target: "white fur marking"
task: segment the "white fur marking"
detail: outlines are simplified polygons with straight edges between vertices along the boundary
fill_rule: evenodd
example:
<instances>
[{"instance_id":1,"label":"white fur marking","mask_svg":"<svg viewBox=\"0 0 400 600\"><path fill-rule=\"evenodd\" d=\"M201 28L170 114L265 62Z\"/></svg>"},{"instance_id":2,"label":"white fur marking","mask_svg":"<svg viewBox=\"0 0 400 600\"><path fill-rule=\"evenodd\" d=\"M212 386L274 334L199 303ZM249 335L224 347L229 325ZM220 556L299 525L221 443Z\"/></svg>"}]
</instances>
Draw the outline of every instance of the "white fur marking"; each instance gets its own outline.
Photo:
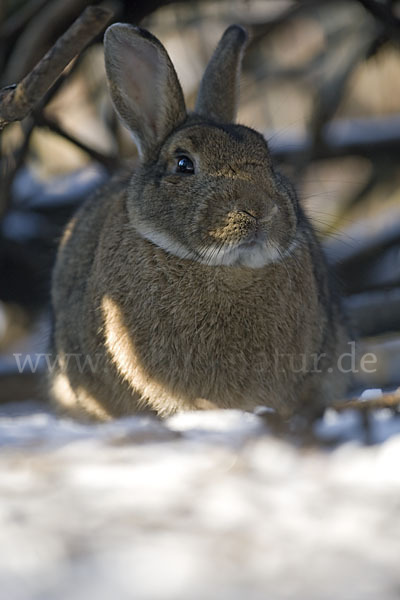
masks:
<instances>
[{"instance_id":1,"label":"white fur marking","mask_svg":"<svg viewBox=\"0 0 400 600\"><path fill-rule=\"evenodd\" d=\"M149 225L142 222L138 224L136 221L135 225L138 231L144 238L171 254L183 259L192 259L196 260L197 258L195 253L188 249L182 244L172 238L169 234L154 229Z\"/></svg>"},{"instance_id":2,"label":"white fur marking","mask_svg":"<svg viewBox=\"0 0 400 600\"><path fill-rule=\"evenodd\" d=\"M279 252L277 248L268 243L260 243L251 248L241 246L239 245L222 247L219 245L213 244L197 253L189 249L168 234L154 229L149 225L143 222L140 223L136 222L135 224L138 231L143 237L165 251L182 259L190 259L200 263L212 266L243 266L251 268L261 268L271 263L280 261L286 256L296 247L297 243L295 238L286 250Z\"/></svg>"},{"instance_id":3,"label":"white fur marking","mask_svg":"<svg viewBox=\"0 0 400 600\"><path fill-rule=\"evenodd\" d=\"M263 244L259 243L252 248L247 248L237 245L224 248L213 244L206 250L201 253L201 258L200 262L213 266L218 266L222 265L231 266L244 266L252 268L261 268L270 263L277 261L280 257L279 252L272 246L268 244Z\"/></svg>"}]
</instances>

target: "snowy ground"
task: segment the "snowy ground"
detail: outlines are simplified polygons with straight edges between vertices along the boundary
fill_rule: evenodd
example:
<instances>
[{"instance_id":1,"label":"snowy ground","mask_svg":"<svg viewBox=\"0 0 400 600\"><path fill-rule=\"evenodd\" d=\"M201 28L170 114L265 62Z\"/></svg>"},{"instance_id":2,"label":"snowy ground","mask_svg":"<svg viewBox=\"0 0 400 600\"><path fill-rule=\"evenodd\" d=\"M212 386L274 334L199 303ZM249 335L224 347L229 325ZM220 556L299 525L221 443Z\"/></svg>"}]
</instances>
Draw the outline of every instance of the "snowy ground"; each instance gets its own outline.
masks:
<instances>
[{"instance_id":1,"label":"snowy ground","mask_svg":"<svg viewBox=\"0 0 400 600\"><path fill-rule=\"evenodd\" d=\"M357 415L329 413L315 430L321 442L336 438L333 448L316 447L300 448L271 434L262 418L237 411L198 412L179 415L163 423L147 418L130 418L103 425L86 426L53 417L42 405L27 404L0 406L0 596L6 600L212 600L398 600L400 593L400 418L379 412L372 423L371 436L375 444L366 446L360 438L361 430Z\"/></svg>"}]
</instances>

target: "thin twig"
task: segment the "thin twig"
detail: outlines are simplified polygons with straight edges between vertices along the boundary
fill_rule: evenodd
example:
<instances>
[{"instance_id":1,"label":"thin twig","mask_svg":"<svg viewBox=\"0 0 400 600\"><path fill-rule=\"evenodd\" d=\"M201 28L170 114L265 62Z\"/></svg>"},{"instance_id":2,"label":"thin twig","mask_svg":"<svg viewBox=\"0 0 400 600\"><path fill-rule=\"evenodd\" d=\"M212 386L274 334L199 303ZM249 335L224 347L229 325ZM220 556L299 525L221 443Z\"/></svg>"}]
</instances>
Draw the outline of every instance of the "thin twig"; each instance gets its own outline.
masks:
<instances>
[{"instance_id":1,"label":"thin twig","mask_svg":"<svg viewBox=\"0 0 400 600\"><path fill-rule=\"evenodd\" d=\"M92 148L63 129L55 119L45 116L43 113L39 114L34 113L34 118L37 125L41 127L45 127L49 129L53 132L67 140L85 152L95 161L103 165L110 172L116 169L119 163L118 159L112 156L106 155Z\"/></svg>"},{"instance_id":2,"label":"thin twig","mask_svg":"<svg viewBox=\"0 0 400 600\"><path fill-rule=\"evenodd\" d=\"M1 86L7 85L20 80L28 74L56 41L79 16L88 5L94 3L89 0L48 0L42 8L28 21L12 46L10 55L7 60L7 64L1 77Z\"/></svg>"},{"instance_id":3,"label":"thin twig","mask_svg":"<svg viewBox=\"0 0 400 600\"><path fill-rule=\"evenodd\" d=\"M19 148L12 154L4 157L0 162L1 183L0 198L0 220L10 207L11 203L11 188L16 174L23 164L28 151L31 137L35 124L32 118L22 124L24 135L23 141Z\"/></svg>"},{"instance_id":4,"label":"thin twig","mask_svg":"<svg viewBox=\"0 0 400 600\"><path fill-rule=\"evenodd\" d=\"M61 74L64 69L75 56L101 31L112 16L112 12L107 9L95 6L89 6L73 24L57 41L31 72L17 85L7 87L0 91L0 131L8 123L22 119L31 111Z\"/></svg>"},{"instance_id":5,"label":"thin twig","mask_svg":"<svg viewBox=\"0 0 400 600\"><path fill-rule=\"evenodd\" d=\"M10 156L5 156L0 159L0 180L3 182L0 190L0 219L6 213L12 202L11 193L12 186L15 176L22 165L29 149L30 138L34 128L37 124L37 115L41 114L44 108L58 92L65 82L79 66L82 55L81 53L73 62L67 72L65 70L44 96L33 113L34 119L27 118L22 122L22 126L25 136L21 146Z\"/></svg>"}]
</instances>

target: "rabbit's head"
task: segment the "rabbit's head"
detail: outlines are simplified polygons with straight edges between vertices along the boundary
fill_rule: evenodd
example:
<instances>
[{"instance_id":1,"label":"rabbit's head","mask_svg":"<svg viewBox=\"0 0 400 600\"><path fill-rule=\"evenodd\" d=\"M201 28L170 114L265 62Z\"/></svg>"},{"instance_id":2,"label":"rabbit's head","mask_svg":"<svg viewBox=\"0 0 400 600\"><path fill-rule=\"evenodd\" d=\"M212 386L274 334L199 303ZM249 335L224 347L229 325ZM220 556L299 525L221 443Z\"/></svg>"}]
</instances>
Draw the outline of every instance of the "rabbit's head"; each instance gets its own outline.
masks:
<instances>
[{"instance_id":1,"label":"rabbit's head","mask_svg":"<svg viewBox=\"0 0 400 600\"><path fill-rule=\"evenodd\" d=\"M181 88L175 70L165 49L157 39L145 30L125 24L115 24L108 28L105 37L106 68L112 99L121 119L131 131L138 146L141 164L133 176L128 190L127 203L130 223L142 237L171 254L210 265L242 266L258 268L281 258L295 246L299 211L292 188L274 171L266 141L260 134L250 128L234 124L238 94L241 58L247 41L246 30L236 25L227 29L217 47L203 77L194 113L187 113Z\"/></svg>"}]
</instances>

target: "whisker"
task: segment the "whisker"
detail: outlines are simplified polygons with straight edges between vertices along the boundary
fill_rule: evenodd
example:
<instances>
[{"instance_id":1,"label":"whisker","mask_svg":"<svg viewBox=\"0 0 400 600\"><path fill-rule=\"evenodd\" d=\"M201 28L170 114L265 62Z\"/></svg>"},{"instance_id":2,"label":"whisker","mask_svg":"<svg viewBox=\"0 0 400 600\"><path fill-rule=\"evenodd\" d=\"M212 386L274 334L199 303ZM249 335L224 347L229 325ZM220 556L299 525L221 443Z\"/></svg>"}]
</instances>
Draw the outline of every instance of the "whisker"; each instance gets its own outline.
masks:
<instances>
[{"instance_id":1,"label":"whisker","mask_svg":"<svg viewBox=\"0 0 400 600\"><path fill-rule=\"evenodd\" d=\"M280 259L279 263L285 270L287 274L290 289L292 289L292 280L288 266L286 263L285 257L277 244L272 244L271 242L271 245L278 254Z\"/></svg>"}]
</instances>

